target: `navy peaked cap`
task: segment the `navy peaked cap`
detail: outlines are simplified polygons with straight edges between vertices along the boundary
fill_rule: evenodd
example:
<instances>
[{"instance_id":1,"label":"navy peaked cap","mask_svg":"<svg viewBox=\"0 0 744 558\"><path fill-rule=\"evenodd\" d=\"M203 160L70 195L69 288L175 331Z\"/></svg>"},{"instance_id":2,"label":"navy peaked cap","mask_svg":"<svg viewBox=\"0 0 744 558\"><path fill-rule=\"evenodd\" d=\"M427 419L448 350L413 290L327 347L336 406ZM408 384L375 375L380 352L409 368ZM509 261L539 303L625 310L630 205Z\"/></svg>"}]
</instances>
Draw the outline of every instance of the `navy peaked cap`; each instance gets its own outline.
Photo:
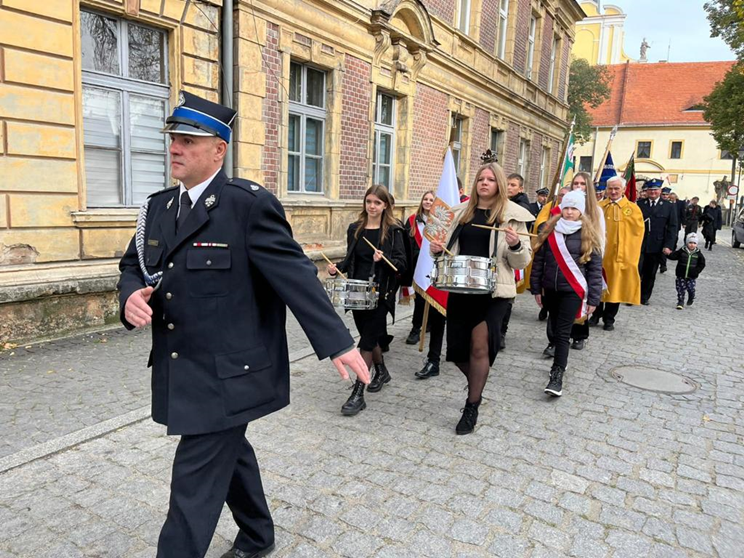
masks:
<instances>
[{"instance_id":1,"label":"navy peaked cap","mask_svg":"<svg viewBox=\"0 0 744 558\"><path fill-rule=\"evenodd\" d=\"M231 139L231 126L237 114L235 110L199 97L183 90L179 95L179 102L173 111L173 114L166 119L166 125L163 129L162 133L170 133L200 136L216 136L229 143Z\"/></svg>"},{"instance_id":2,"label":"navy peaked cap","mask_svg":"<svg viewBox=\"0 0 744 558\"><path fill-rule=\"evenodd\" d=\"M664 181L660 179L653 179L645 181L645 182L642 188L642 190L656 189L661 189Z\"/></svg>"}]
</instances>

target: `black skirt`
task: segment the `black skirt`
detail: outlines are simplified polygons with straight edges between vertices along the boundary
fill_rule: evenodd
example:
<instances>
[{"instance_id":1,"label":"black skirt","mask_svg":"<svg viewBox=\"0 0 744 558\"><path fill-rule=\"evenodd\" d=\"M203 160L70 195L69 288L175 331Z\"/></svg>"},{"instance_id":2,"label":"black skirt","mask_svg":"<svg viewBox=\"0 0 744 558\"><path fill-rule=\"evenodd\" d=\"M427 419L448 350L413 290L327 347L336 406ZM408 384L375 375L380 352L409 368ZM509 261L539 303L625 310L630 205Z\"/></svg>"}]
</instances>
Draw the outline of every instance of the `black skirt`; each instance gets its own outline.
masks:
<instances>
[{"instance_id":1,"label":"black skirt","mask_svg":"<svg viewBox=\"0 0 744 558\"><path fill-rule=\"evenodd\" d=\"M360 339L358 343L358 349L366 351L372 351L379 343L382 336L386 334L386 320L388 311L386 306L382 300L377 308L372 310L352 310L355 325L360 335Z\"/></svg>"},{"instance_id":2,"label":"black skirt","mask_svg":"<svg viewBox=\"0 0 744 558\"><path fill-rule=\"evenodd\" d=\"M494 298L489 294L482 295L449 293L447 308L447 346L446 361L461 363L469 361L472 330L482 322L486 322L488 330L489 356L489 365L493 364L500 347L501 326L505 315L513 299L499 298Z\"/></svg>"}]
</instances>

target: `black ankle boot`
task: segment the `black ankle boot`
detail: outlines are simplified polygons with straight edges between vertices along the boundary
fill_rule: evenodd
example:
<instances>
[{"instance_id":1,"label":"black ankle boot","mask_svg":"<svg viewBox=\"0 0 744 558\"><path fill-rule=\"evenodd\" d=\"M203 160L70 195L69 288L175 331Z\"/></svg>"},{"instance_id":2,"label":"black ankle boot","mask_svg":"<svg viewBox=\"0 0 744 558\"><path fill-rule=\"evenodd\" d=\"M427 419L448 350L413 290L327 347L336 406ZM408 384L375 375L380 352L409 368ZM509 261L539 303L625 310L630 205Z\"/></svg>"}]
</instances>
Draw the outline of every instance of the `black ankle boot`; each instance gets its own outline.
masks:
<instances>
[{"instance_id":1,"label":"black ankle boot","mask_svg":"<svg viewBox=\"0 0 744 558\"><path fill-rule=\"evenodd\" d=\"M384 363L374 364L374 376L368 387L368 391L373 393L378 392L381 390L384 384L390 382L391 377Z\"/></svg>"},{"instance_id":2,"label":"black ankle boot","mask_svg":"<svg viewBox=\"0 0 744 558\"><path fill-rule=\"evenodd\" d=\"M357 380L353 387L352 393L345 403L342 406L341 411L344 416L354 416L366 408L366 403L364 399L364 392L365 386L361 381Z\"/></svg>"},{"instance_id":3,"label":"black ankle boot","mask_svg":"<svg viewBox=\"0 0 744 558\"><path fill-rule=\"evenodd\" d=\"M410 345L414 345L420 343L420 328L413 327L405 341L406 344Z\"/></svg>"},{"instance_id":4,"label":"black ankle boot","mask_svg":"<svg viewBox=\"0 0 744 558\"><path fill-rule=\"evenodd\" d=\"M481 400L476 403L471 403L466 400L465 406L462 410L462 416L456 427L456 434L461 435L469 434L473 432L477 422L478 414L478 410Z\"/></svg>"},{"instance_id":5,"label":"black ankle boot","mask_svg":"<svg viewBox=\"0 0 744 558\"><path fill-rule=\"evenodd\" d=\"M434 376L438 376L440 372L439 362L432 362L427 360L427 361L423 368L419 371L415 373L415 377L419 379L427 379Z\"/></svg>"},{"instance_id":6,"label":"black ankle boot","mask_svg":"<svg viewBox=\"0 0 744 558\"><path fill-rule=\"evenodd\" d=\"M562 381L565 370L564 368L558 365L553 365L550 372L550 380L544 391L546 393L555 397L560 397L562 394Z\"/></svg>"}]
</instances>

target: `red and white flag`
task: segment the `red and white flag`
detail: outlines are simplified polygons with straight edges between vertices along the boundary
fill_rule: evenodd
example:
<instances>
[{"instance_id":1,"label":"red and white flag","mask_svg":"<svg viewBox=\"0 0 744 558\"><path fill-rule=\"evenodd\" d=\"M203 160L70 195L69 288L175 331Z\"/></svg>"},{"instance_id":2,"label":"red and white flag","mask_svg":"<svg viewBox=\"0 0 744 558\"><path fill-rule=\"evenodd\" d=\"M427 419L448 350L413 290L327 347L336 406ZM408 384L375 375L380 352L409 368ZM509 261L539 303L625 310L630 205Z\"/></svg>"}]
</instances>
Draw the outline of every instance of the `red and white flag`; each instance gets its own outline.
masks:
<instances>
[{"instance_id":1,"label":"red and white flag","mask_svg":"<svg viewBox=\"0 0 744 558\"><path fill-rule=\"evenodd\" d=\"M446 316L447 301L448 293L437 289L431 286L430 275L434 265L433 259L430 254L430 244L428 239L424 236L422 240L420 253L414 275L414 287L418 295L422 297L441 313ZM443 170L436 193L439 198L451 207L459 204L459 195L456 172L452 152L448 149L445 157Z\"/></svg>"}]
</instances>

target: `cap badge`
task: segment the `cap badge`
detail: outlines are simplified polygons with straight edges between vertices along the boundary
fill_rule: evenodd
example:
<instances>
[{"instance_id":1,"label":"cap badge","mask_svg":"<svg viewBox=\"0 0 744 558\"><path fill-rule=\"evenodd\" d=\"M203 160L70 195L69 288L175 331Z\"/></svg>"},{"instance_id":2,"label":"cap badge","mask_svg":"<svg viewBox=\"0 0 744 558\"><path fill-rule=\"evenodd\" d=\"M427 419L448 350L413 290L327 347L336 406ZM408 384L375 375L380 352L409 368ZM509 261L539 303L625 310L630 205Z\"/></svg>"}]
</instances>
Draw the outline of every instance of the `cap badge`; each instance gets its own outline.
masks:
<instances>
[{"instance_id":1,"label":"cap badge","mask_svg":"<svg viewBox=\"0 0 744 558\"><path fill-rule=\"evenodd\" d=\"M215 195L210 195L209 197L205 199L205 206L208 208L212 206L215 203L216 199Z\"/></svg>"},{"instance_id":2,"label":"cap badge","mask_svg":"<svg viewBox=\"0 0 744 558\"><path fill-rule=\"evenodd\" d=\"M174 199L173 197L167 202L166 207L167 210L171 208L171 207L173 203Z\"/></svg>"},{"instance_id":3,"label":"cap badge","mask_svg":"<svg viewBox=\"0 0 744 558\"><path fill-rule=\"evenodd\" d=\"M260 188L256 185L251 185L251 189L254 191L258 191L259 189Z\"/></svg>"},{"instance_id":4,"label":"cap badge","mask_svg":"<svg viewBox=\"0 0 744 558\"><path fill-rule=\"evenodd\" d=\"M178 103L177 105L178 107L182 106L186 103L186 99L184 93L180 91L178 99Z\"/></svg>"}]
</instances>

